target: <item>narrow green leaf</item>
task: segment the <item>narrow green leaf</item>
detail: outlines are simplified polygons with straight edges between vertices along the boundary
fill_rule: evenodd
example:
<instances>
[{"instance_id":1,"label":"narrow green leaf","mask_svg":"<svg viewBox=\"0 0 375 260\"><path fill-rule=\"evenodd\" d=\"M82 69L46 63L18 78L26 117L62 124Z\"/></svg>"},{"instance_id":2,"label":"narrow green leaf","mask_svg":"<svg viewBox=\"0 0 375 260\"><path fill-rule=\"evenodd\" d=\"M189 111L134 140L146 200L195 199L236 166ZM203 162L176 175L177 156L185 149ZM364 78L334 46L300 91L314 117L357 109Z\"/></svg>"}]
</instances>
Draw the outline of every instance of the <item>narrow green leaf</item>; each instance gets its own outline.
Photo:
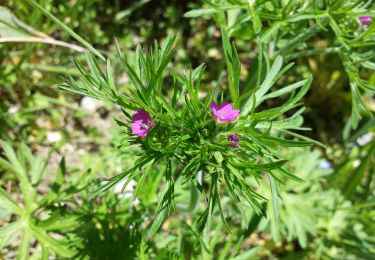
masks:
<instances>
[{"instance_id":1,"label":"narrow green leaf","mask_svg":"<svg viewBox=\"0 0 375 260\"><path fill-rule=\"evenodd\" d=\"M254 32L257 34L261 31L262 25L260 18L258 15L258 13L254 10L253 5L252 3L251 5L249 1L249 6L248 8L250 13L252 17L252 21ZM255 4L255 1L254 2Z\"/></svg>"},{"instance_id":2,"label":"narrow green leaf","mask_svg":"<svg viewBox=\"0 0 375 260\"><path fill-rule=\"evenodd\" d=\"M286 160L281 160L279 161L269 163L259 164L258 164L254 162L243 162L232 161L231 164L232 165L236 167L243 168L248 168L252 170L259 171L267 171L276 169L281 167L288 161Z\"/></svg>"},{"instance_id":3,"label":"narrow green leaf","mask_svg":"<svg viewBox=\"0 0 375 260\"><path fill-rule=\"evenodd\" d=\"M19 221L17 221L6 225L0 228L0 250L2 250L6 245L10 244L12 239L16 237L14 236L20 231L23 226L23 222Z\"/></svg>"},{"instance_id":4,"label":"narrow green leaf","mask_svg":"<svg viewBox=\"0 0 375 260\"><path fill-rule=\"evenodd\" d=\"M106 76L108 83L108 84L112 91L114 96L117 96L117 92L114 79L112 73L111 64L109 59L107 60L106 69Z\"/></svg>"},{"instance_id":5,"label":"narrow green leaf","mask_svg":"<svg viewBox=\"0 0 375 260\"><path fill-rule=\"evenodd\" d=\"M20 260L25 260L29 259L30 240L31 239L30 232L26 226L24 229L24 230L21 244L19 248L18 253L17 259Z\"/></svg>"},{"instance_id":6,"label":"narrow green leaf","mask_svg":"<svg viewBox=\"0 0 375 260\"><path fill-rule=\"evenodd\" d=\"M172 203L172 202L174 195L174 186L172 174L171 169L171 161L167 161L167 169L166 174L167 182L165 191L163 195L163 197L160 204L159 203L157 215L147 233L147 237L151 237L155 234L169 214Z\"/></svg>"},{"instance_id":7,"label":"narrow green leaf","mask_svg":"<svg viewBox=\"0 0 375 260\"><path fill-rule=\"evenodd\" d=\"M309 80L303 80L296 83L294 83L288 86L282 88L276 91L270 93L262 97L261 101L259 102L263 102L265 100L272 98L278 97L286 94L305 85L308 81Z\"/></svg>"},{"instance_id":8,"label":"narrow green leaf","mask_svg":"<svg viewBox=\"0 0 375 260\"><path fill-rule=\"evenodd\" d=\"M32 233L36 238L42 245L42 246L46 247L56 253L60 256L65 257L73 257L75 253L75 251L71 248L67 246L66 242L59 240L53 238L49 236L47 232L46 232L42 229L38 227L33 224L29 223L30 230Z\"/></svg>"},{"instance_id":9,"label":"narrow green leaf","mask_svg":"<svg viewBox=\"0 0 375 260\"><path fill-rule=\"evenodd\" d=\"M230 229L228 225L225 217L224 214L221 203L219 187L218 186L218 177L217 173L216 173L212 175L212 181L211 185L213 185L213 193L211 193L211 196L213 196L213 204L216 201L222 221L223 222L225 227L229 233L231 233Z\"/></svg>"},{"instance_id":10,"label":"narrow green leaf","mask_svg":"<svg viewBox=\"0 0 375 260\"><path fill-rule=\"evenodd\" d=\"M18 215L22 214L23 210L8 194L6 191L4 191L0 186L0 208L4 209L14 214L18 214Z\"/></svg>"},{"instance_id":11,"label":"narrow green leaf","mask_svg":"<svg viewBox=\"0 0 375 260\"><path fill-rule=\"evenodd\" d=\"M25 168L23 167L23 163L21 163L20 159L19 161L15 152L9 143L4 142L3 147L5 154L9 161L12 166L12 168L20 183L20 187L25 200L25 204L26 208L30 208L33 202L32 200L35 193L36 192L31 185ZM23 152L20 148L18 157L22 158Z\"/></svg>"},{"instance_id":12,"label":"narrow green leaf","mask_svg":"<svg viewBox=\"0 0 375 260\"><path fill-rule=\"evenodd\" d=\"M369 149L366 156L362 159L361 164L352 172L351 176L348 180L347 184L343 187L343 191L345 198L350 198L354 193L358 185L360 185L362 179L366 172L366 171L371 164L375 155L375 142L373 142L373 143Z\"/></svg>"},{"instance_id":13,"label":"narrow green leaf","mask_svg":"<svg viewBox=\"0 0 375 260\"><path fill-rule=\"evenodd\" d=\"M184 14L184 17L189 18L193 18L205 15L213 14L217 12L217 10L213 8L204 8L200 9L197 9L189 11Z\"/></svg>"},{"instance_id":14,"label":"narrow green leaf","mask_svg":"<svg viewBox=\"0 0 375 260\"><path fill-rule=\"evenodd\" d=\"M41 259L44 260L49 260L49 252L48 247L47 247L43 245L41 246L42 248L42 254Z\"/></svg>"},{"instance_id":15,"label":"narrow green leaf","mask_svg":"<svg viewBox=\"0 0 375 260\"><path fill-rule=\"evenodd\" d=\"M268 177L270 182L272 199L272 206L275 220L279 219L278 218L279 212L279 196L278 185L277 183L271 174L268 174Z\"/></svg>"},{"instance_id":16,"label":"narrow green leaf","mask_svg":"<svg viewBox=\"0 0 375 260\"><path fill-rule=\"evenodd\" d=\"M232 101L236 104L238 103L239 95L239 85L238 87L239 80L240 64L237 52L229 42L229 38L225 29L223 28L221 29L222 37L222 41L228 72L228 87L229 91Z\"/></svg>"},{"instance_id":17,"label":"narrow green leaf","mask_svg":"<svg viewBox=\"0 0 375 260\"><path fill-rule=\"evenodd\" d=\"M282 67L283 60L281 56L277 56L275 60L265 78L257 91L256 91L254 96L249 98L243 107L241 111L241 115L245 115L249 114L250 111L258 105L259 105L264 95L266 94L276 81L280 75L280 71ZM258 73L260 73L259 70Z\"/></svg>"},{"instance_id":18,"label":"narrow green leaf","mask_svg":"<svg viewBox=\"0 0 375 260\"><path fill-rule=\"evenodd\" d=\"M201 194L195 183L198 182L199 185L199 180L193 181L194 180L190 180L190 197L189 210L192 214L194 212L197 207L199 200L201 196ZM199 177L199 173L198 172L197 177Z\"/></svg>"}]
</instances>

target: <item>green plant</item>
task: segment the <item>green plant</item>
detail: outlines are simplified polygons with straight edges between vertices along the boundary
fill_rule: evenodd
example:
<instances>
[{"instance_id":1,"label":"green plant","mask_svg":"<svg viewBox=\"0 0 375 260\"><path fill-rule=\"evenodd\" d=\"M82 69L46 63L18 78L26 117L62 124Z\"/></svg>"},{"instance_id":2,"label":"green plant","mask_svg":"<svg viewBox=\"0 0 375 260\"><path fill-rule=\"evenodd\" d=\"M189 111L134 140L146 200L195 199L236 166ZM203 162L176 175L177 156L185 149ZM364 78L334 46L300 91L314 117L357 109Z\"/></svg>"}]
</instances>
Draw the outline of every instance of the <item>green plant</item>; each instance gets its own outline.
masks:
<instances>
[{"instance_id":1,"label":"green plant","mask_svg":"<svg viewBox=\"0 0 375 260\"><path fill-rule=\"evenodd\" d=\"M65 168L65 163L63 158L61 161L55 179L51 184L51 188L49 192L45 194L41 193L41 187L45 185L42 181L42 177L46 177L46 168L48 160L46 161L40 157L33 156L30 150L25 144L21 144L16 152L9 143L3 143L2 146L6 158L0 158L0 167L15 174L19 183L19 188L23 196L23 200L15 199L8 193L4 189L0 187L0 208L5 211L7 215L11 214L13 217L9 224L0 228L1 249L13 242L18 234L22 233L22 241L19 248L18 255L18 259L28 259L31 242L35 239L40 245L42 250L38 254L41 259L47 259L51 255L57 255L63 257L72 257L75 253L72 247L73 240L68 241L64 231L77 227L78 223L75 217L64 214L65 210L64 203L71 199L73 194L85 187L83 180L80 185L64 188ZM56 236L60 237L58 240Z\"/></svg>"},{"instance_id":2,"label":"green plant","mask_svg":"<svg viewBox=\"0 0 375 260\"><path fill-rule=\"evenodd\" d=\"M326 180L333 174L333 169L326 169L319 167L322 162L320 151L316 150L310 151L307 149L291 149L286 153L292 161L289 166L290 170L298 177L304 180L302 184L286 179L283 184L279 186L279 190L280 198L278 202L279 211L277 218L273 218L261 220L258 229L267 231L271 234L276 243L281 243L284 238L288 242L298 239L299 244L303 249L308 247L309 236L316 236L317 232L317 225L320 218L324 215L327 210L327 206L320 202L333 194L333 190L328 189L324 187ZM272 206L268 204L268 211L272 213ZM267 186L263 188L267 191ZM268 191L269 195L272 192Z\"/></svg>"},{"instance_id":3,"label":"green plant","mask_svg":"<svg viewBox=\"0 0 375 260\"><path fill-rule=\"evenodd\" d=\"M284 113L301 105L300 101L311 84L311 78L284 87L274 92L268 93L272 86L293 64L282 67L282 57L277 57L271 67L268 57L259 52L257 69L254 73L252 88L245 89L240 88L240 63L235 46L229 42L226 32L222 30L224 50L228 69L228 86L230 97L235 108L241 107L241 116L235 123L216 123L209 107L215 99L211 90L203 101L198 98L200 82L204 72L203 64L186 74L180 75L173 71L166 73L167 66L173 57L174 37L168 37L161 47L157 45L146 56L138 46L132 61L118 51L122 64L132 83L132 88L119 92L111 72L111 66L108 59L105 72L91 55L87 56L88 71L78 60L76 64L82 76L78 82L72 78L65 84L59 86L63 89L109 102L120 106L127 120L115 119L128 135L128 143L140 145L142 153L133 168L114 177L106 184L98 190L97 195L111 188L125 178L127 178L124 188L138 174L140 169L144 169L139 186L155 164L166 167L165 178L166 182L156 219L150 228L149 235L153 235L168 215L173 206L174 194L174 185L176 178L182 177L186 183L191 182L207 199L207 208L198 220L201 231L209 221L216 206L219 210L226 226L225 216L222 209L219 191L221 184L225 184L234 201L245 199L258 214L262 214L260 203L264 198L248 185L246 178L254 178L261 182L263 172L267 171L271 183L273 199L277 198L277 185L278 175L287 176L295 180L299 180L282 167L286 162L277 150L278 146L309 146L315 142L289 130L307 130L301 126L303 108L298 110L289 118L282 117ZM256 110L263 101L278 97L290 93L289 99L282 106L263 111ZM134 125L140 113L144 116L142 126L148 129L139 134L130 127L132 121ZM166 88L167 84L163 80L165 76L172 76L173 87ZM239 146L230 139L235 135L240 138ZM203 172L203 182L197 179L198 172ZM163 92L173 90L170 96L165 96ZM223 93L220 100L228 99ZM137 110L132 117L129 111ZM295 139L285 139L285 134Z\"/></svg>"},{"instance_id":4,"label":"green plant","mask_svg":"<svg viewBox=\"0 0 375 260\"><path fill-rule=\"evenodd\" d=\"M0 158L0 258L24 258L125 259L372 259L374 254L374 120L368 110L374 110L372 98L375 81L373 51L374 30L372 2L331 0L251 1L240 0L176 1L140 1L133 3L97 0L62 1L8 0L5 7L0 8L0 139L6 141ZM61 77L71 77L58 87L80 95L61 91L52 85L61 82ZM47 148L54 149L50 159L31 154L46 154ZM120 127L110 127L113 116ZM366 16L367 22L362 25L359 16ZM47 174L59 167L57 176ZM65 154L65 159L58 164L60 154ZM48 139L52 132L57 139ZM19 144L23 139L29 145ZM92 97L106 102L93 101ZM325 146L309 138L323 142Z\"/></svg>"},{"instance_id":5,"label":"green plant","mask_svg":"<svg viewBox=\"0 0 375 260\"><path fill-rule=\"evenodd\" d=\"M194 9L184 14L190 18L201 16L213 18L217 23L226 28L231 36L253 43L259 41L268 46L271 60L280 55L287 61L298 61L302 64L306 63L305 59L313 56L334 54L338 56L349 79L352 96L352 112L351 117L352 127L356 128L360 120L364 114L371 115L363 100L365 96L373 94L375 89L370 80L370 76L374 71L374 59L375 53L372 47L374 43L374 34L375 22L368 25L360 25L359 16L373 15L374 4L369 1L332 1L328 0L310 1L252 1L238 0L234 1L220 0L203 1L205 7Z\"/></svg>"}]
</instances>

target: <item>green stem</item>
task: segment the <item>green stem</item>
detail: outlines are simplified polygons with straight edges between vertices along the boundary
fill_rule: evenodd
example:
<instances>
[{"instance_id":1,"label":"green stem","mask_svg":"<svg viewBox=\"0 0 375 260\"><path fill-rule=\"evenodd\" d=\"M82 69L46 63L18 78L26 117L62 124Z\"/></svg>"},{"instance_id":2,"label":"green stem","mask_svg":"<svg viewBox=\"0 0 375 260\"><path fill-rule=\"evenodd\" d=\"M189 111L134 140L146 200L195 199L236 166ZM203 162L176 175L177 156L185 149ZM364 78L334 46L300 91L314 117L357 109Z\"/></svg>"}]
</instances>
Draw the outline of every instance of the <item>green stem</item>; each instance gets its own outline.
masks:
<instances>
[{"instance_id":1,"label":"green stem","mask_svg":"<svg viewBox=\"0 0 375 260\"><path fill-rule=\"evenodd\" d=\"M291 54L286 57L287 60L294 59L301 57L311 56L315 55L332 53L336 53L340 51L341 47L331 47L329 48L321 48L309 50L306 50Z\"/></svg>"},{"instance_id":2,"label":"green stem","mask_svg":"<svg viewBox=\"0 0 375 260\"><path fill-rule=\"evenodd\" d=\"M33 0L24 0L27 2L33 7L41 11L45 16L58 25L65 31L80 43L101 59L105 61L105 60L104 56L89 43L62 22L52 14L39 4Z\"/></svg>"}]
</instances>

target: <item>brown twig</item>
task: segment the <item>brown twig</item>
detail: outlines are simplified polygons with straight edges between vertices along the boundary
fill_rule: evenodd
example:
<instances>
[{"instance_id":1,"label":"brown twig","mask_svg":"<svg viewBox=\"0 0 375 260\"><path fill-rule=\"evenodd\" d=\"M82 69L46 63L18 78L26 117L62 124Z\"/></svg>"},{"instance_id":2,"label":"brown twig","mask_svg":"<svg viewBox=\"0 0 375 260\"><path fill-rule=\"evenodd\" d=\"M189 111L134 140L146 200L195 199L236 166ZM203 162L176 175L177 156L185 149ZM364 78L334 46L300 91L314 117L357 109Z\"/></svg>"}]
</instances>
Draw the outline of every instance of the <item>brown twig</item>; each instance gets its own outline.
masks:
<instances>
[{"instance_id":1,"label":"brown twig","mask_svg":"<svg viewBox=\"0 0 375 260\"><path fill-rule=\"evenodd\" d=\"M56 40L52 38L29 37L28 37L4 37L0 38L0 43L23 42L43 43L47 44L56 45L72 49L79 52L85 52L88 50L87 49L74 44L72 44L61 41Z\"/></svg>"}]
</instances>

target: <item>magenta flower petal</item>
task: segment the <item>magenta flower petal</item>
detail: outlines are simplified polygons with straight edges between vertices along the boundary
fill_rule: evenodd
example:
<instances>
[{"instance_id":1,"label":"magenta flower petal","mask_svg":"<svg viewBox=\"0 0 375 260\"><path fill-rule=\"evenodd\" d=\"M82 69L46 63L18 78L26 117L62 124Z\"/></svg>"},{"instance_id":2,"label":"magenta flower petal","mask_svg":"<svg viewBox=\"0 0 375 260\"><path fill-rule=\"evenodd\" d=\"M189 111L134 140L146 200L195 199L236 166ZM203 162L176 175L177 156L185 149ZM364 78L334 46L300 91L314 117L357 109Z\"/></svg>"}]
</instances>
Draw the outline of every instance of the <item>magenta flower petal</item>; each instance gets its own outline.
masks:
<instances>
[{"instance_id":1,"label":"magenta flower petal","mask_svg":"<svg viewBox=\"0 0 375 260\"><path fill-rule=\"evenodd\" d=\"M230 109L228 110L232 110L233 107L231 103L228 103L224 101L221 105L220 108L221 109L226 110Z\"/></svg>"},{"instance_id":2,"label":"magenta flower petal","mask_svg":"<svg viewBox=\"0 0 375 260\"><path fill-rule=\"evenodd\" d=\"M141 137L146 137L149 131L153 128L154 124L154 120L151 119L151 117L148 112L143 109L142 109L135 111L132 117L132 125L131 123L132 134Z\"/></svg>"},{"instance_id":3,"label":"magenta flower petal","mask_svg":"<svg viewBox=\"0 0 375 260\"><path fill-rule=\"evenodd\" d=\"M213 102L210 104L210 107L214 114L215 113L219 110L219 109L217 105Z\"/></svg>"},{"instance_id":4,"label":"magenta flower petal","mask_svg":"<svg viewBox=\"0 0 375 260\"><path fill-rule=\"evenodd\" d=\"M148 112L143 109L141 109L136 111L135 111L132 117L133 122L134 121L141 120L145 121L149 121L151 118Z\"/></svg>"},{"instance_id":5,"label":"magenta flower petal","mask_svg":"<svg viewBox=\"0 0 375 260\"><path fill-rule=\"evenodd\" d=\"M360 22L364 25L368 25L370 22L371 24L372 18L371 16L360 16L359 18Z\"/></svg>"},{"instance_id":6,"label":"magenta flower petal","mask_svg":"<svg viewBox=\"0 0 375 260\"><path fill-rule=\"evenodd\" d=\"M210 106L214 116L218 122L231 122L235 120L240 114L240 110L235 110L233 109L233 105L234 104L230 103L223 102L219 108L215 103L212 102Z\"/></svg>"},{"instance_id":7,"label":"magenta flower petal","mask_svg":"<svg viewBox=\"0 0 375 260\"><path fill-rule=\"evenodd\" d=\"M148 131L146 127L144 127L142 121L137 121L131 124L132 134L135 135L142 137L148 136L147 135Z\"/></svg>"}]
</instances>

